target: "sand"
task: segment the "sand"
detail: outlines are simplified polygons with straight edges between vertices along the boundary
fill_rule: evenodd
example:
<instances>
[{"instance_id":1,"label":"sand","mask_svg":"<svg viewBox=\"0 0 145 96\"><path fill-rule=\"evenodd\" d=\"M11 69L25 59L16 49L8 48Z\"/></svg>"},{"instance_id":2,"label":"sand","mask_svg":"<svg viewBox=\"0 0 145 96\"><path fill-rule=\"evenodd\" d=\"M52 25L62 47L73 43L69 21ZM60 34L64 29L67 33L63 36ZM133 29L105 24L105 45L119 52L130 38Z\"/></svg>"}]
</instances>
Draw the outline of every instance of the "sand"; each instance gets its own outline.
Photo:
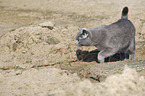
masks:
<instances>
[{"instance_id":1,"label":"sand","mask_svg":"<svg viewBox=\"0 0 145 96\"><path fill-rule=\"evenodd\" d=\"M57 68L52 68L34 69L34 68L20 72L12 70L10 73L6 72L8 73L1 72L5 75L0 74L1 78L0 82L1 87L0 94L2 96L8 96L6 95L13 96L20 96L18 95L25 96L109 96L143 96L145 93L145 80L143 76L139 76L135 69L127 68L129 67L125 66L124 71L120 74L112 75L107 77L105 81L100 83L93 83L89 80L88 79L82 80L78 77L76 73L72 74L65 70L55 69Z\"/></svg>"},{"instance_id":2,"label":"sand","mask_svg":"<svg viewBox=\"0 0 145 96\"><path fill-rule=\"evenodd\" d=\"M96 0L75 0L71 1L65 0L41 0L41 2L38 0L21 0L23 1L15 0L6 0L4 1L0 0L0 10L1 14L0 23L1 21L0 28L0 73L0 96L61 96L121 96L145 96L145 28L145 3L141 0L129 0L125 1L119 0L120 1L113 0L109 1L105 0L100 1ZM75 44L75 38L78 31L78 26L89 28L112 23L116 21L120 18L121 11L124 6L129 6L129 18L134 24L136 28L136 61L122 60L118 59L118 54L112 56L111 62L100 63L96 62L96 52L91 50L97 49L94 47L77 47ZM78 55L78 49L81 50L79 56Z\"/></svg>"}]
</instances>

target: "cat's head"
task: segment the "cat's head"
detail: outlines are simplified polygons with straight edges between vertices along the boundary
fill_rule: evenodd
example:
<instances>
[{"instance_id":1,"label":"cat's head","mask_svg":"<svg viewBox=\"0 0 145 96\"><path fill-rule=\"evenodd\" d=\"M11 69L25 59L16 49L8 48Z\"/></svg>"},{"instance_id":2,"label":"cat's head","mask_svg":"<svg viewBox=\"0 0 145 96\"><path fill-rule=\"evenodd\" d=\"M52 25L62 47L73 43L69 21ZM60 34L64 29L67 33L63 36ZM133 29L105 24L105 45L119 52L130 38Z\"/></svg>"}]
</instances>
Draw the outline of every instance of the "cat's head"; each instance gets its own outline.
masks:
<instances>
[{"instance_id":1,"label":"cat's head","mask_svg":"<svg viewBox=\"0 0 145 96\"><path fill-rule=\"evenodd\" d=\"M79 31L76 37L76 45L79 46L91 46L91 39L92 35L91 37L91 32L87 29L86 28L78 27Z\"/></svg>"}]
</instances>

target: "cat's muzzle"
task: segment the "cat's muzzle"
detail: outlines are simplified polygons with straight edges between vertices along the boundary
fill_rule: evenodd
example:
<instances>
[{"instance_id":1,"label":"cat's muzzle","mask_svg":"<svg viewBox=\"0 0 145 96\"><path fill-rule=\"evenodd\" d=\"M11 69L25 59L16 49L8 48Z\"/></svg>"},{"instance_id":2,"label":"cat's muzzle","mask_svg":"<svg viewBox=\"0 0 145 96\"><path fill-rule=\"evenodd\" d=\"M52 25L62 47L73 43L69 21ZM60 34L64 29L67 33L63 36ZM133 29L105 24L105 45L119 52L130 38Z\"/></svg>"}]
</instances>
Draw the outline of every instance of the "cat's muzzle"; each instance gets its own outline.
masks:
<instances>
[{"instance_id":1,"label":"cat's muzzle","mask_svg":"<svg viewBox=\"0 0 145 96\"><path fill-rule=\"evenodd\" d=\"M80 47L82 45L80 45L78 40L76 40L76 44L75 42L76 46Z\"/></svg>"}]
</instances>

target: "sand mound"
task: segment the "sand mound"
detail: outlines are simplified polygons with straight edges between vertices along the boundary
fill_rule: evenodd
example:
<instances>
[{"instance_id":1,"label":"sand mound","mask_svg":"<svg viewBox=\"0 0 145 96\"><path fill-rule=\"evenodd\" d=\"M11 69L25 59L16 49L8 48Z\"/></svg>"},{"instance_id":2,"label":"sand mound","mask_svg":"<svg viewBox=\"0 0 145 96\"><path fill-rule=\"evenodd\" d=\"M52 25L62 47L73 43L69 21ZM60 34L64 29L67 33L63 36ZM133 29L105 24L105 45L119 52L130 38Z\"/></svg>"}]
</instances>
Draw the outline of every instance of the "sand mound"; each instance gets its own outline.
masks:
<instances>
[{"instance_id":1,"label":"sand mound","mask_svg":"<svg viewBox=\"0 0 145 96\"><path fill-rule=\"evenodd\" d=\"M75 58L76 58L75 53L76 46L75 45L75 36L77 31L76 26L71 25L67 25L64 27L56 27L53 25L51 24L54 24L49 22L47 23L51 25L50 26L46 24L46 21L45 24L43 23L36 26L23 27L7 33L1 37L0 42L0 66L16 66L14 65L20 66L24 68L28 65L34 66L32 65L36 65L35 66L42 64L40 65L52 64L60 62L67 60L71 60Z\"/></svg>"},{"instance_id":2,"label":"sand mound","mask_svg":"<svg viewBox=\"0 0 145 96\"><path fill-rule=\"evenodd\" d=\"M145 80L143 76L139 76L135 70L133 69L131 69L126 66L122 74L113 75L106 78L105 82L99 83L92 83L88 80L84 80L79 82L70 84L65 86L66 87L58 90L54 90L50 92L49 91L49 95L58 96L90 96L141 96L145 95Z\"/></svg>"},{"instance_id":3,"label":"sand mound","mask_svg":"<svg viewBox=\"0 0 145 96\"><path fill-rule=\"evenodd\" d=\"M80 81L79 76L78 78L77 74L70 74L66 71L62 71L58 69L54 68L44 68L39 70L35 69L31 68L33 69L23 71L23 72L18 71L20 72L14 71L14 70L9 73L6 73L0 74L1 79L0 80L0 96L14 96L18 95L27 96L47 96L47 95L49 91L61 88L63 88L63 86L68 84L72 82L75 82Z\"/></svg>"},{"instance_id":4,"label":"sand mound","mask_svg":"<svg viewBox=\"0 0 145 96\"><path fill-rule=\"evenodd\" d=\"M0 74L1 79L0 80L0 95L3 96L9 95L7 96L23 95L30 96L28 95L35 96L141 96L145 95L145 80L143 76L139 76L135 70L127 67L125 67L124 71L120 74L113 75L108 77L105 81L106 82L98 83L91 83L88 79L82 80L76 75L78 74L71 74L67 71L54 68L50 68L36 69L33 68L29 70L27 70L20 72L15 71L7 72Z\"/></svg>"}]
</instances>

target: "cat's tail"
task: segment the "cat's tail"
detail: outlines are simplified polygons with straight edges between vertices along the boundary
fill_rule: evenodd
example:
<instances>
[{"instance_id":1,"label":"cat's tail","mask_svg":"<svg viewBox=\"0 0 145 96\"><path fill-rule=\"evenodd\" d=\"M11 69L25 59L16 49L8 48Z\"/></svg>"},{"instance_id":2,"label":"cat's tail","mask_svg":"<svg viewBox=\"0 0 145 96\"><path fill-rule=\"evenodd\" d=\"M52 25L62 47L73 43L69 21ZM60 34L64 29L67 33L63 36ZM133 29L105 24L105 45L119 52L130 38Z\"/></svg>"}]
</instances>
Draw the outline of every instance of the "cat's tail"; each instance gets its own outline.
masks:
<instances>
[{"instance_id":1,"label":"cat's tail","mask_svg":"<svg viewBox=\"0 0 145 96\"><path fill-rule=\"evenodd\" d=\"M122 11L121 19L128 19L128 9L129 11L128 7L124 7Z\"/></svg>"}]
</instances>

